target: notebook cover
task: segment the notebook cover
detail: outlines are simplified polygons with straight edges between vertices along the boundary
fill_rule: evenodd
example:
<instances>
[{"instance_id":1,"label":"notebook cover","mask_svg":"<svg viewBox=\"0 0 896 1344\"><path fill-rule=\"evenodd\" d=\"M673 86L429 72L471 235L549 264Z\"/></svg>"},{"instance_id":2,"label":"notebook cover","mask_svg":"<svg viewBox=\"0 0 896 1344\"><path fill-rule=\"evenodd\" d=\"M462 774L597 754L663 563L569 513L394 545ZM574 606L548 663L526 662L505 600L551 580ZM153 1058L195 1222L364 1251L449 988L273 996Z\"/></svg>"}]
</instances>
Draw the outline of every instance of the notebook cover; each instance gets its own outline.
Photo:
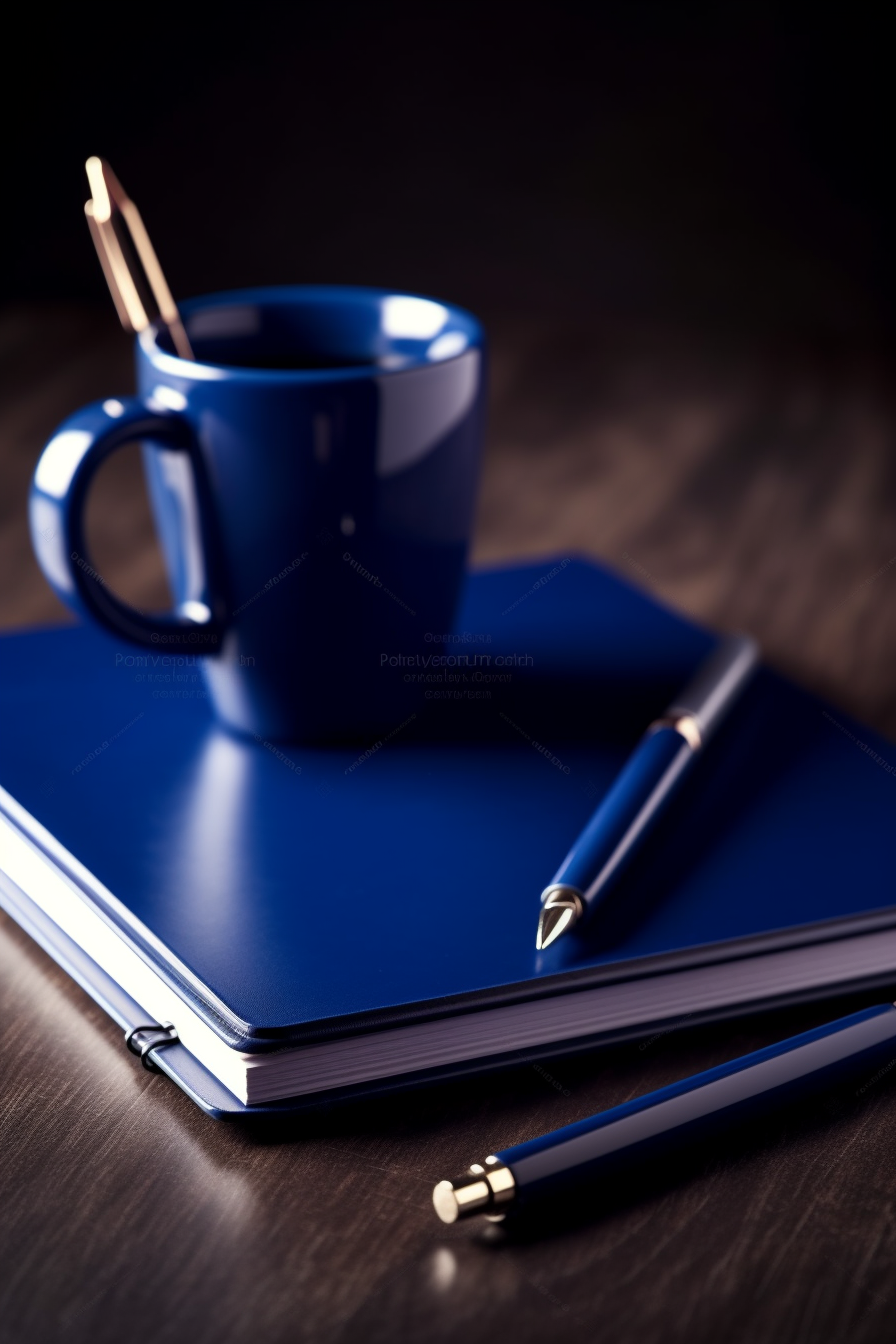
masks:
<instances>
[{"instance_id":1,"label":"notebook cover","mask_svg":"<svg viewBox=\"0 0 896 1344\"><path fill-rule=\"evenodd\" d=\"M220 1035L243 1050L264 1049L486 1006L896 923L888 879L896 748L763 669L585 938L561 940L553 957L533 950L538 895L641 733L708 652L714 637L596 565L564 558L472 575L454 635L409 629L406 647L384 651L382 674L413 678L420 695L413 719L353 748L309 749L237 739L212 722L195 664L117 643L91 628L74 627L7 636L0 643L0 783L124 904L105 911Z\"/></svg>"}]
</instances>

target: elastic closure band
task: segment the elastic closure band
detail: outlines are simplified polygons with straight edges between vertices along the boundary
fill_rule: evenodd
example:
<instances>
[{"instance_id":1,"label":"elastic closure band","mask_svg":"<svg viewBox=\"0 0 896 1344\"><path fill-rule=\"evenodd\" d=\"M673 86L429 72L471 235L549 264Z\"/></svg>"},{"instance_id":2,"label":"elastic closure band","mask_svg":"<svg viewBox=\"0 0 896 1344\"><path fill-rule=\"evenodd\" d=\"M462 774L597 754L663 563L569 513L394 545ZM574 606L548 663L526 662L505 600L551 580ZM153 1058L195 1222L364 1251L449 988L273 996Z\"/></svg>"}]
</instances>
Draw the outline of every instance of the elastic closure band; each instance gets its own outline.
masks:
<instances>
[{"instance_id":1,"label":"elastic closure band","mask_svg":"<svg viewBox=\"0 0 896 1344\"><path fill-rule=\"evenodd\" d=\"M135 1026L125 1033L124 1041L128 1050L139 1057L145 1069L155 1072L161 1072L158 1065L150 1057L150 1052L179 1041L178 1034L173 1024L162 1024L154 1023Z\"/></svg>"}]
</instances>

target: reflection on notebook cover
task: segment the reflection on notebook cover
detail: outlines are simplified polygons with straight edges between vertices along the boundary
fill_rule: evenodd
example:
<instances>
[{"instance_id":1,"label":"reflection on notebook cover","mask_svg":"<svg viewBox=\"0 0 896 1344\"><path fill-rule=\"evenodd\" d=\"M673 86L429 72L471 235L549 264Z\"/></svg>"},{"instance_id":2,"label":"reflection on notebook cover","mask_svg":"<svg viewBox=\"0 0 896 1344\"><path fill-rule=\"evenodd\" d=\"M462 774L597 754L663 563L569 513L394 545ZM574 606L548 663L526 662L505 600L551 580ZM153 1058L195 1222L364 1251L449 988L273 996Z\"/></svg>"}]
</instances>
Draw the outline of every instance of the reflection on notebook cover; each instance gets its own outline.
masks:
<instances>
[{"instance_id":1,"label":"reflection on notebook cover","mask_svg":"<svg viewBox=\"0 0 896 1344\"><path fill-rule=\"evenodd\" d=\"M118 644L92 629L70 628L9 636L0 645L3 733L0 742L0 902L29 929L28 902L67 939L153 1021L174 1022L184 1050L244 1106L343 1095L347 1090L419 1080L650 1032L664 1023L717 1016L896 978L896 916L888 883L889 831L896 791L896 747L769 672L762 670L609 900L585 931L538 955L533 947L539 893L644 729L707 653L713 637L595 565L561 559L474 575L454 633L409 630L406 648L384 650L379 675L401 677L417 696L413 715L348 748L313 749L239 739L213 725L195 663ZM66 958L46 935L40 941L65 965ZM104 1003L89 975L77 976Z\"/></svg>"}]
</instances>

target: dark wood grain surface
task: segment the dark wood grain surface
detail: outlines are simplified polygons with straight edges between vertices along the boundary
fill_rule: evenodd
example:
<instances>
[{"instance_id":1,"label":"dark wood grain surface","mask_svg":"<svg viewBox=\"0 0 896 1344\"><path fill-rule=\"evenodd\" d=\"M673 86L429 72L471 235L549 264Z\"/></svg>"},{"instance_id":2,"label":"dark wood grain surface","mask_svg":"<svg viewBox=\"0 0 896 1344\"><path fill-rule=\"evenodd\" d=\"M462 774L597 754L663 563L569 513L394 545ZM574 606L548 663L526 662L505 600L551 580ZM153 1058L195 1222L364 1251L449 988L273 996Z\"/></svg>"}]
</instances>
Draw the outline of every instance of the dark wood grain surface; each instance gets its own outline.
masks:
<instances>
[{"instance_id":1,"label":"dark wood grain surface","mask_svg":"<svg viewBox=\"0 0 896 1344\"><path fill-rule=\"evenodd\" d=\"M896 1226L896 1070L775 1120L737 1151L710 1150L659 1188L524 1242L496 1230L441 1227L428 1204L433 1180L460 1171L473 1159L882 997L826 1004L690 1031L371 1104L255 1136L208 1120L168 1081L144 1072L124 1050L116 1027L12 922L0 919L0 1340L18 1341L494 1341L841 1341L889 1340L894 1334ZM574 551L595 554L672 604L721 627L749 629L778 667L896 736L896 420L884 368L874 354L756 344L671 330L585 327L575 315L547 309L535 317L508 312L493 319L493 411L474 556L479 561ZM42 442L70 409L130 387L130 345L103 312L31 305L0 315L0 621L8 628L65 619L30 557L24 514L28 481ZM92 540L103 574L136 603L163 602L165 587L133 450L105 467L92 508Z\"/></svg>"}]
</instances>

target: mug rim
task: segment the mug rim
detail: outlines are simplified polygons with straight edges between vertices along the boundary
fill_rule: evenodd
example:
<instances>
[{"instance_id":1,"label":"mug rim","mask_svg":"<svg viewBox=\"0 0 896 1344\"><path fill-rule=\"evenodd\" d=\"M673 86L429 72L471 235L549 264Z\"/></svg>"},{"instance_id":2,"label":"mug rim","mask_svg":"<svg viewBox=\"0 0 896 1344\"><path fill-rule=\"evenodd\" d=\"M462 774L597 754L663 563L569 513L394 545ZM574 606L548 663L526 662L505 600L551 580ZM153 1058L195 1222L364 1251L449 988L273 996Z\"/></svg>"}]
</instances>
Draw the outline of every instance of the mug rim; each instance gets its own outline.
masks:
<instances>
[{"instance_id":1,"label":"mug rim","mask_svg":"<svg viewBox=\"0 0 896 1344\"><path fill-rule=\"evenodd\" d=\"M485 339L482 325L472 313L450 302L398 289L362 286L317 284L264 286L215 292L190 298L180 303L180 311L189 335L189 320L194 315L207 310L239 303L273 306L295 305L305 301L323 300L381 307L387 299L408 300L441 308L445 314L441 329L432 333L431 344L441 336L455 332L465 336L465 346L449 354L427 358L424 353L408 353L404 364L397 367L368 363L335 368L311 369L270 369L186 359L165 350L157 343L163 326L158 319L137 335L138 351L156 371L195 381L224 381L288 383L355 382L372 378L394 378L423 369L444 367L467 355L472 350L482 351ZM421 339L413 336L393 339Z\"/></svg>"}]
</instances>

